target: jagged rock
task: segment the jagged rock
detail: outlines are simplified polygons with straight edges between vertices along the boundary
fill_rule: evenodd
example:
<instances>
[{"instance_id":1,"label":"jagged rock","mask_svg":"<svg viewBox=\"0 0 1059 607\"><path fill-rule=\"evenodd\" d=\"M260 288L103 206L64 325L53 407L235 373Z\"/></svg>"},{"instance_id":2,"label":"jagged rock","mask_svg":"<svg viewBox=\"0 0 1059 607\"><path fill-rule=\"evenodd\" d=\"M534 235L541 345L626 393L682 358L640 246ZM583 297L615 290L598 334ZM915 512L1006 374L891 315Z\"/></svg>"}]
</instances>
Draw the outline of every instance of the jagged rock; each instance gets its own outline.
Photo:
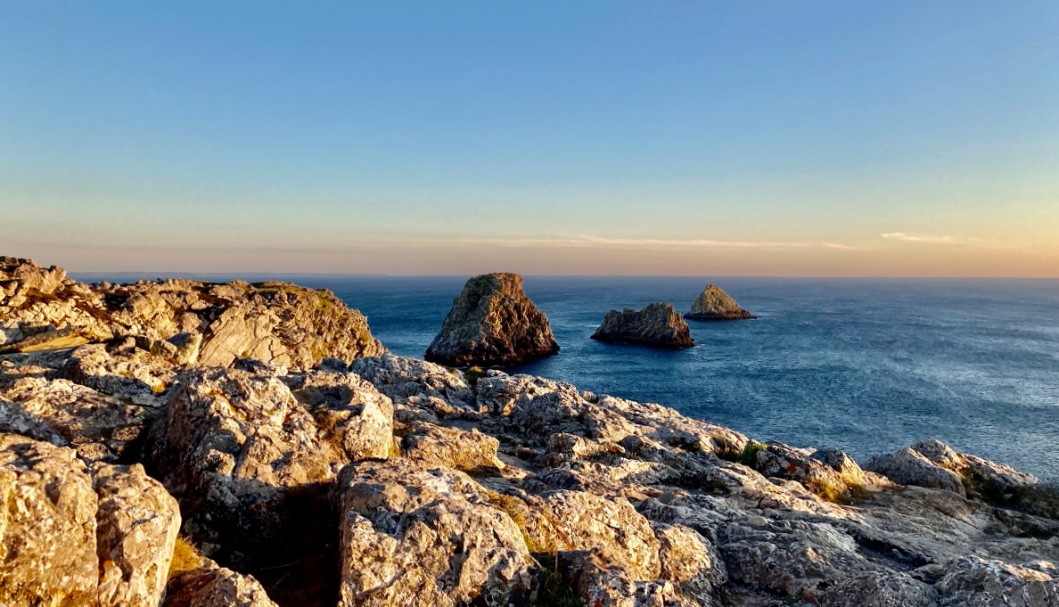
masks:
<instances>
[{"instance_id":1,"label":"jagged rock","mask_svg":"<svg viewBox=\"0 0 1059 607\"><path fill-rule=\"evenodd\" d=\"M1059 487L1042 483L1035 476L970 454L959 453L939 440L927 440L889 455L873 457L867 464L869 469L883 474L893 481L902 484L941 488L978 498L997 505L1015 508L1040 516L1059 518Z\"/></svg>"},{"instance_id":2,"label":"jagged rock","mask_svg":"<svg viewBox=\"0 0 1059 607\"><path fill-rule=\"evenodd\" d=\"M349 369L372 383L379 391L388 396L396 403L430 410L441 415L460 415L471 412L478 412L475 394L461 372L433 363L386 354L380 357L367 357L354 360Z\"/></svg>"},{"instance_id":3,"label":"jagged rock","mask_svg":"<svg viewBox=\"0 0 1059 607\"><path fill-rule=\"evenodd\" d=\"M900 450L892 454L872 457L866 464L867 469L885 476L895 483L943 489L966 496L966 491L959 475L932 462L914 449L909 447Z\"/></svg>"},{"instance_id":4,"label":"jagged rock","mask_svg":"<svg viewBox=\"0 0 1059 607\"><path fill-rule=\"evenodd\" d=\"M678 593L691 605L709 605L715 600L728 576L722 559L719 553L709 540L690 528L680 525L671 525L656 523L654 527L660 546L659 554L661 567L660 578L674 584Z\"/></svg>"},{"instance_id":5,"label":"jagged rock","mask_svg":"<svg viewBox=\"0 0 1059 607\"><path fill-rule=\"evenodd\" d=\"M937 594L931 587L903 572L886 572L874 571L861 574L842 580L830 587L822 594L820 603L832 607L937 607Z\"/></svg>"},{"instance_id":6,"label":"jagged rock","mask_svg":"<svg viewBox=\"0 0 1059 607\"><path fill-rule=\"evenodd\" d=\"M364 462L346 467L339 481L341 570L340 607L403 606L453 606L463 604L503 605L512 595L529 590L534 564L518 527L506 514L490 506L487 498L466 475L437 469L428 472L408 462L397 460L388 463Z\"/></svg>"},{"instance_id":7,"label":"jagged rock","mask_svg":"<svg viewBox=\"0 0 1059 607\"><path fill-rule=\"evenodd\" d=\"M0 302L0 352L66 347L107 340L115 336L134 336L146 340L152 353L170 358L178 364L229 365L239 358L250 357L297 369L309 369L327 356L346 359L383 354L386 350L371 334L365 316L349 308L331 293L278 282L251 284L240 282L217 284L186 280L144 281L129 285L100 284L93 287L65 278L65 272L58 268L42 269L28 260L0 257L0 290L5 296Z\"/></svg>"},{"instance_id":8,"label":"jagged rock","mask_svg":"<svg viewBox=\"0 0 1059 607\"><path fill-rule=\"evenodd\" d=\"M163 607L278 607L268 596L261 584L251 576L239 574L229 569L221 567L211 560L203 559L202 564L198 567L177 573L169 582Z\"/></svg>"},{"instance_id":9,"label":"jagged rock","mask_svg":"<svg viewBox=\"0 0 1059 607\"><path fill-rule=\"evenodd\" d=\"M260 363L231 369L196 369L182 375L163 416L153 427L149 459L167 487L181 500L188 518L187 528L203 541L215 541L241 553L231 558L252 558L255 553L274 559L261 545L300 541L296 514L309 494L325 490L321 484L332 481L344 464L361 457L387 457L392 429L390 401L358 377L312 372L298 384L294 394L284 382L284 372Z\"/></svg>"},{"instance_id":10,"label":"jagged rock","mask_svg":"<svg viewBox=\"0 0 1059 607\"><path fill-rule=\"evenodd\" d=\"M691 336L687 324L669 303L653 303L638 311L627 308L623 311L613 310L607 313L601 325L590 338L597 340L614 343L628 343L677 348L693 347L695 343Z\"/></svg>"},{"instance_id":11,"label":"jagged rock","mask_svg":"<svg viewBox=\"0 0 1059 607\"><path fill-rule=\"evenodd\" d=\"M1059 607L1059 575L1052 563L1039 563L1033 568L1006 563L996 560L987 560L972 556L958 560L949 567L949 571L938 584L942 607Z\"/></svg>"},{"instance_id":12,"label":"jagged rock","mask_svg":"<svg viewBox=\"0 0 1059 607\"><path fill-rule=\"evenodd\" d=\"M102 298L85 285L66 278L65 271L58 267L42 268L30 260L0 256L0 353L68 346L111 338L112 332L106 321L106 314Z\"/></svg>"},{"instance_id":13,"label":"jagged rock","mask_svg":"<svg viewBox=\"0 0 1059 607\"><path fill-rule=\"evenodd\" d=\"M756 318L752 314L740 307L738 303L717 285L709 283L693 303L691 310L684 315L685 318L693 320L727 320L750 319Z\"/></svg>"},{"instance_id":14,"label":"jagged rock","mask_svg":"<svg viewBox=\"0 0 1059 607\"><path fill-rule=\"evenodd\" d=\"M0 430L14 432L75 448L79 456L88 461L115 461L122 455L128 445L139 438L149 418L147 410L143 407L101 394L91 389L64 379L49 380L37 377L23 377L0 391L0 396L17 405L0 406L0 411L6 411L7 415L0 414Z\"/></svg>"},{"instance_id":15,"label":"jagged rock","mask_svg":"<svg viewBox=\"0 0 1059 607\"><path fill-rule=\"evenodd\" d=\"M348 359L382 354L386 350L371 334L365 317L358 311L350 309L330 292L276 282L252 284L241 282L215 284L184 280L166 280L100 288L111 315L115 332L144 336L158 344L171 339L176 359L191 359L197 349L197 363L204 366L226 366L240 358L252 358L296 369L309 369L326 357ZM195 345L193 335L201 335L201 342Z\"/></svg>"},{"instance_id":16,"label":"jagged rock","mask_svg":"<svg viewBox=\"0 0 1059 607\"><path fill-rule=\"evenodd\" d=\"M763 528L741 523L731 523L721 530L722 541L718 547L724 559L729 575L734 581L752 588L767 590L782 596L819 597L823 591L852 576L873 569L871 563L859 553L854 539L828 523L808 523L800 521L790 521L783 525L770 524Z\"/></svg>"},{"instance_id":17,"label":"jagged rock","mask_svg":"<svg viewBox=\"0 0 1059 607\"><path fill-rule=\"evenodd\" d=\"M829 501L847 500L849 496L849 488L840 473L831 467L804 452L778 442L771 441L766 444L754 443L745 454L746 463L767 477L789 479L797 481L814 493ZM845 462L847 467L851 468L857 464ZM856 477L855 471L851 476Z\"/></svg>"},{"instance_id":18,"label":"jagged rock","mask_svg":"<svg viewBox=\"0 0 1059 607\"><path fill-rule=\"evenodd\" d=\"M519 363L557 353L559 349L550 328L547 317L525 295L521 276L510 273L496 273L471 278L453 304L440 331L426 351L426 360L453 366L481 365L486 366Z\"/></svg>"},{"instance_id":19,"label":"jagged rock","mask_svg":"<svg viewBox=\"0 0 1059 607\"><path fill-rule=\"evenodd\" d=\"M505 466L497 457L499 442L496 438L483 434L476 429L466 430L421 422L416 422L414 430L402 439L402 449L408 458L426 467L446 467L468 472L483 469L501 469Z\"/></svg>"},{"instance_id":20,"label":"jagged rock","mask_svg":"<svg viewBox=\"0 0 1059 607\"><path fill-rule=\"evenodd\" d=\"M177 501L168 494L159 482L147 476L140 465L130 466L97 465L94 469L94 487L98 497L97 521L97 549L100 571L98 594L100 606L129 607L156 607L166 586L168 570L181 522Z\"/></svg>"},{"instance_id":21,"label":"jagged rock","mask_svg":"<svg viewBox=\"0 0 1059 607\"><path fill-rule=\"evenodd\" d=\"M10 434L0 435L0 605L97 605L101 607L153 607L160 603L180 521L177 503L158 483L146 475L141 467L98 465L90 472L72 450Z\"/></svg>"},{"instance_id":22,"label":"jagged rock","mask_svg":"<svg viewBox=\"0 0 1059 607\"><path fill-rule=\"evenodd\" d=\"M351 461L370 458L383 459L389 457L394 448L393 435L393 405L390 399L376 390L374 386L355 374L320 371L311 371L297 378L289 380L295 397L302 404L308 408L324 437L330 437L335 447Z\"/></svg>"},{"instance_id":23,"label":"jagged rock","mask_svg":"<svg viewBox=\"0 0 1059 607\"><path fill-rule=\"evenodd\" d=\"M103 344L93 344L80 347L71 352L67 361L60 371L62 377L107 395L113 396L152 409L159 409L165 402L164 393L175 379L176 373L170 361L164 360L137 346L135 340L131 340L109 347Z\"/></svg>"},{"instance_id":24,"label":"jagged rock","mask_svg":"<svg viewBox=\"0 0 1059 607\"><path fill-rule=\"evenodd\" d=\"M87 471L73 451L13 435L0 435L0 583L0 605L89 605L95 603L99 579L95 522L98 501Z\"/></svg>"}]
</instances>

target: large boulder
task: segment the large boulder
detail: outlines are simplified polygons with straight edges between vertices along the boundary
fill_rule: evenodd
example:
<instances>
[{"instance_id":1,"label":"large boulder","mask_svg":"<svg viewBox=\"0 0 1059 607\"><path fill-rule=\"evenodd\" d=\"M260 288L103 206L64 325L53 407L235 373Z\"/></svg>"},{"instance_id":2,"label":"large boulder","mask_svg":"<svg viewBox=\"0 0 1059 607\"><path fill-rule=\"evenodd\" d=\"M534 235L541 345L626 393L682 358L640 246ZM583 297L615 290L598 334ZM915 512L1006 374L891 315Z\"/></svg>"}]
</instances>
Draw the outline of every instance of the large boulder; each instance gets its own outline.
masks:
<instances>
[{"instance_id":1,"label":"large boulder","mask_svg":"<svg viewBox=\"0 0 1059 607\"><path fill-rule=\"evenodd\" d=\"M176 501L138 465L129 467L99 464L90 469L69 449L10 434L0 434L0 605L90 605L102 607L156 607L161 601L181 517Z\"/></svg>"},{"instance_id":2,"label":"large boulder","mask_svg":"<svg viewBox=\"0 0 1059 607\"><path fill-rule=\"evenodd\" d=\"M453 304L440 331L426 351L426 360L453 366L514 364L554 354L559 350L547 318L524 293L521 275L510 273L494 273L471 278Z\"/></svg>"},{"instance_id":3,"label":"large boulder","mask_svg":"<svg viewBox=\"0 0 1059 607\"><path fill-rule=\"evenodd\" d=\"M427 470L403 459L390 462L366 462L348 466L339 480L341 579L339 607L437 606L446 607L469 604L505 605L513 595L529 590L535 565L518 526L503 512L491 506L486 496L466 474L437 469Z\"/></svg>"},{"instance_id":4,"label":"large boulder","mask_svg":"<svg viewBox=\"0 0 1059 607\"><path fill-rule=\"evenodd\" d=\"M606 342L639 344L672 348L685 348L694 346L696 342L691 338L688 326L671 304L659 302L650 304L638 311L627 308L622 311L613 310L607 313L601 325L590 338Z\"/></svg>"},{"instance_id":5,"label":"large boulder","mask_svg":"<svg viewBox=\"0 0 1059 607\"><path fill-rule=\"evenodd\" d=\"M751 319L756 317L744 309L719 286L709 283L693 303L691 310L684 315L685 318L693 320L728 320Z\"/></svg>"},{"instance_id":6,"label":"large boulder","mask_svg":"<svg viewBox=\"0 0 1059 607\"><path fill-rule=\"evenodd\" d=\"M315 371L299 378L289 378L280 370L261 363L241 364L236 368L197 369L183 374L162 417L153 426L149 449L150 464L171 492L180 499L188 519L185 528L200 541L224 545L218 558L251 568L294 558L300 549L314 550L316 528L328 520L323 496L343 465L361 458L387 458L392 448L392 407L390 400L356 375Z\"/></svg>"}]
</instances>

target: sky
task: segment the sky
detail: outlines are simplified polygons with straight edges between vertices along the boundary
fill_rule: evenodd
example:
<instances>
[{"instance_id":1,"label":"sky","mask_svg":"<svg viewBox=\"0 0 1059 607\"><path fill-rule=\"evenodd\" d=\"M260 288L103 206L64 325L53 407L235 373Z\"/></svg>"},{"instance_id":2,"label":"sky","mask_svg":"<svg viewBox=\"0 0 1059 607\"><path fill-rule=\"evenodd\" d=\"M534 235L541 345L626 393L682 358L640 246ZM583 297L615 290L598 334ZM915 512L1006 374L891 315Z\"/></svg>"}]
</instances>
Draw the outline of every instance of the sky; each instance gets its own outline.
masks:
<instances>
[{"instance_id":1,"label":"sky","mask_svg":"<svg viewBox=\"0 0 1059 607\"><path fill-rule=\"evenodd\" d=\"M536 274L1059 277L1059 1L1035 1L607 1L137 2L0 2L0 252L78 271L468 274L500 270Z\"/></svg>"}]
</instances>

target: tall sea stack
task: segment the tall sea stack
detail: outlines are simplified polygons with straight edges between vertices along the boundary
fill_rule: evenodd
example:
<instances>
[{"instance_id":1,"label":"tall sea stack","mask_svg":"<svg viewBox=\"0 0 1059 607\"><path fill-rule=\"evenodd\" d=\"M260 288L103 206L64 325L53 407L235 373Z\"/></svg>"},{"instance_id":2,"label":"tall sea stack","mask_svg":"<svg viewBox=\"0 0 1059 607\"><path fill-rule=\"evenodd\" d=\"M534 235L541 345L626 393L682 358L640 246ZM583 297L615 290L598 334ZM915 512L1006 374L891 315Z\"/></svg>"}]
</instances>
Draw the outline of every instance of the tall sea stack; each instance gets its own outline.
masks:
<instances>
[{"instance_id":1,"label":"tall sea stack","mask_svg":"<svg viewBox=\"0 0 1059 607\"><path fill-rule=\"evenodd\" d=\"M737 302L722 289L718 285L708 284L692 305L691 310L683 316L691 320L728 320L751 319L757 318L746 310L739 306Z\"/></svg>"},{"instance_id":2,"label":"tall sea stack","mask_svg":"<svg viewBox=\"0 0 1059 607\"><path fill-rule=\"evenodd\" d=\"M429 361L454 366L515 364L554 354L559 350L547 318L524 293L522 277L513 273L494 273L471 278L454 301L440 331L426 351L425 358Z\"/></svg>"}]
</instances>

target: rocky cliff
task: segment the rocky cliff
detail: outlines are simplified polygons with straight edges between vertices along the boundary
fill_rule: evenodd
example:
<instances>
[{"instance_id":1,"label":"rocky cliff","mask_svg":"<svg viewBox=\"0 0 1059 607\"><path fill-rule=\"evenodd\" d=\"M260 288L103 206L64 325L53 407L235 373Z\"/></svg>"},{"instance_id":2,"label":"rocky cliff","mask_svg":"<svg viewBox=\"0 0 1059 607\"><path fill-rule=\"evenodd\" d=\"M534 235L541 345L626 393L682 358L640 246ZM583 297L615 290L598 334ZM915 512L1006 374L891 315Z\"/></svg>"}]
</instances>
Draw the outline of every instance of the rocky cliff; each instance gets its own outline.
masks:
<instances>
[{"instance_id":1,"label":"rocky cliff","mask_svg":"<svg viewBox=\"0 0 1059 607\"><path fill-rule=\"evenodd\" d=\"M222 607L508 605L811 607L932 606L1059 606L1059 493L1034 477L930 441L872 461L865 469L842 451L762 443L724 427L687 418L666 407L585 392L570 384L491 370L472 382L448 367L387 354L342 362L332 358L304 371L244 358L230 367L181 365L142 335L70 348L0 355L0 604L11 605Z\"/></svg>"},{"instance_id":2,"label":"rocky cliff","mask_svg":"<svg viewBox=\"0 0 1059 607\"><path fill-rule=\"evenodd\" d=\"M146 349L161 353L179 363L227 366L239 358L253 358L297 369L310 368L325 357L348 359L381 354L386 350L371 334L365 316L348 308L330 292L277 282L251 284L243 282L214 283L186 280L144 281L128 285L87 285L67 278L63 270L53 267L45 269L28 260L0 256L0 352L28 351L79 345L125 336L138 338Z\"/></svg>"},{"instance_id":3,"label":"rocky cliff","mask_svg":"<svg viewBox=\"0 0 1059 607\"><path fill-rule=\"evenodd\" d=\"M590 338L605 342L639 344L670 348L685 348L694 346L695 342L691 337L688 325L670 303L652 303L638 311L628 308L623 311L613 310L606 314L602 323Z\"/></svg>"},{"instance_id":4,"label":"rocky cliff","mask_svg":"<svg viewBox=\"0 0 1059 607\"><path fill-rule=\"evenodd\" d=\"M495 273L471 278L453 304L440 331L425 353L426 360L456 366L482 365L488 366L518 363L554 354L559 350L547 318L524 293L521 275L509 273Z\"/></svg>"},{"instance_id":5,"label":"rocky cliff","mask_svg":"<svg viewBox=\"0 0 1059 607\"><path fill-rule=\"evenodd\" d=\"M736 301L717 285L708 284L693 303L691 310L684 315L686 319L697 320L728 320L751 319L756 318L751 313L743 309Z\"/></svg>"}]
</instances>

